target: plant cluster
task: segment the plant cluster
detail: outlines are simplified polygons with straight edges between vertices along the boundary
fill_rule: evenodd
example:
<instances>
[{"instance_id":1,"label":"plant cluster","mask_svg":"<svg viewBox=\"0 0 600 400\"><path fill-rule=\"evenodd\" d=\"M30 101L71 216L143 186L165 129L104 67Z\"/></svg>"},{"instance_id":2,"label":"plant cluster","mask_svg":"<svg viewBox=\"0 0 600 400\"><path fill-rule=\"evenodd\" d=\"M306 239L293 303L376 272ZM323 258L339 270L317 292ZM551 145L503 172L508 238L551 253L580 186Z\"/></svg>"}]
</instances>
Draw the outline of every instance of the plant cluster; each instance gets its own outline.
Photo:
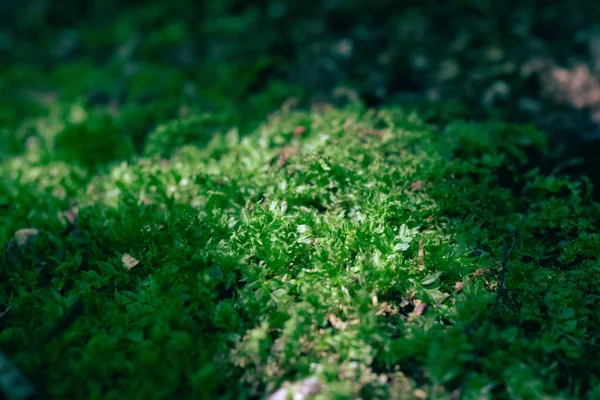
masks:
<instances>
[{"instance_id":1,"label":"plant cluster","mask_svg":"<svg viewBox=\"0 0 600 400\"><path fill-rule=\"evenodd\" d=\"M124 398L256 398L280 392L291 383L310 377L314 398L443 398L447 396L529 398L599 397L598 367L600 314L598 304L600 238L597 232L598 206L590 200L590 186L586 181L542 175L531 160L546 150L543 135L531 128L504 124L455 122L439 130L428 125L416 114L393 108L375 111L356 106L313 113L286 110L273 114L250 135L240 135L236 129L215 131L215 119L202 113L160 124L143 144L142 154L117 163L122 153L104 159L107 148L98 148L100 158L82 158L80 144L59 128L49 132L44 142L56 147L46 153L34 147L19 156L6 157L0 167L0 242L1 304L10 310L0 317L0 349L36 387L53 398L119 399ZM90 136L86 146L115 127L85 108L73 128ZM115 132L112 150L133 151Z\"/></svg>"}]
</instances>

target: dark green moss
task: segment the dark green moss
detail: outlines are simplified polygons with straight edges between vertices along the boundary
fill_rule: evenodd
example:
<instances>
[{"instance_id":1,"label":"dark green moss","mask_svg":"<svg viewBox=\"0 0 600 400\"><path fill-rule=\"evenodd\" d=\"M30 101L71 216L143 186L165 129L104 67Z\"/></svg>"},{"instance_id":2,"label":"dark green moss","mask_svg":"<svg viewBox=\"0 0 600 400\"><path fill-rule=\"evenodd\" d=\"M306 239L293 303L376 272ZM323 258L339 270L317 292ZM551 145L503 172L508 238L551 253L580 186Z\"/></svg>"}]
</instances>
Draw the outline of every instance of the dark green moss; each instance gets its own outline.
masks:
<instances>
[{"instance_id":1,"label":"dark green moss","mask_svg":"<svg viewBox=\"0 0 600 400\"><path fill-rule=\"evenodd\" d=\"M498 179L499 171L527 168L526 149L532 144L543 151L538 133L527 128L457 123L441 132L400 109L369 111L359 108L324 113L279 112L255 132L241 139L233 130L204 144L205 115L170 122L150 137L144 158L88 172L55 162L40 165L33 154L7 160L0 171L5 182L18 174L22 178L0 192L11 208L2 212L2 297L11 310L2 317L1 348L36 386L55 398L163 398L175 396L249 398L275 391L284 381L315 375L322 384L322 396L391 396L398 391L449 394L460 387L466 397L509 390L520 398L595 392L593 351L599 323L595 307L598 283L596 263L598 206L590 202L586 187L568 179L542 176L534 167L521 176L519 197ZM82 123L70 127L89 136L86 146L108 135L109 116L96 116L99 128ZM58 145L71 149L55 155L76 164L83 158L64 137ZM27 244L18 244L14 233L21 228L37 228ZM61 212L75 212L78 220L68 220ZM78 314L71 311L80 300L84 306ZM75 316L71 324L60 323L71 313ZM303 125L303 135L288 134ZM500 308L491 311L498 295Z\"/></svg>"}]
</instances>

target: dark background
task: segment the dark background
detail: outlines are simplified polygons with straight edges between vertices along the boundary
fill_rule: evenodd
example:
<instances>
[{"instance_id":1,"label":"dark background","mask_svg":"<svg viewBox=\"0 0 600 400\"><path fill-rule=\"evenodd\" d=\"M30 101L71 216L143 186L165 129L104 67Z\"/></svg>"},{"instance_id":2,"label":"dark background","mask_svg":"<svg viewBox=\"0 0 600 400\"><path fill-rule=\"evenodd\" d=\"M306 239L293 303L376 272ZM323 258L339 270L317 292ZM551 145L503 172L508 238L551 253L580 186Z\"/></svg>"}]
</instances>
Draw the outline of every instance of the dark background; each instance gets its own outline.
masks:
<instances>
[{"instance_id":1,"label":"dark background","mask_svg":"<svg viewBox=\"0 0 600 400\"><path fill-rule=\"evenodd\" d=\"M154 2L7 0L0 2L0 69L0 124L7 130L16 130L28 119L48 112L48 102L63 103L83 100L88 107L110 107L140 149L147 134L157 122L181 114L181 109L219 112L220 120L249 130L268 113L293 96L301 107L322 103L337 105L358 99L368 106L402 104L419 109L430 122L441 125L455 118L475 119L494 118L512 122L533 123L548 133L553 147L543 167L569 173L593 175L599 168L595 157L600 141L600 1L584 1L388 1L329 0L316 2L296 1L182 1ZM14 153L22 152L27 134L22 132L4 141L4 147Z\"/></svg>"}]
</instances>

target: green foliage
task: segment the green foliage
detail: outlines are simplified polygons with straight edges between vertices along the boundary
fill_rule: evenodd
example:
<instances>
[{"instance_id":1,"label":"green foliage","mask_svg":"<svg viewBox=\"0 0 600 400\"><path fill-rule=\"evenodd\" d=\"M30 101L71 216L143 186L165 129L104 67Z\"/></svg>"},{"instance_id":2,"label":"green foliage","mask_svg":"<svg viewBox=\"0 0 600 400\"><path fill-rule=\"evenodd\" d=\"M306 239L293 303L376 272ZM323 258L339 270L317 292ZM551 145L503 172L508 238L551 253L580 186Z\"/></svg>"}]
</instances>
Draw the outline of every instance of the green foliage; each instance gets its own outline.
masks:
<instances>
[{"instance_id":1,"label":"green foliage","mask_svg":"<svg viewBox=\"0 0 600 400\"><path fill-rule=\"evenodd\" d=\"M418 3L389 14L391 1L375 4L367 15L358 1L308 8L301 2L173 2L128 6L102 0L89 10L70 1L13 3L17 17L0 30L0 349L49 398L259 398L315 377L319 383L317 398L443 398L461 393L462 398L599 398L598 206L590 200L590 182L540 174L538 159L548 150L542 134L532 128L495 122L461 122L479 115L472 107L499 82L509 82L515 100L529 83L509 61L530 53L526 35L554 43L558 30L568 37L581 29L581 7L554 7L544 20L535 19L531 4L519 5L520 23L508 25L516 8L484 2ZM347 87L340 97L356 98L352 88L375 102L411 99L406 109L365 110L362 106L319 112L288 112L298 104L305 107L308 93L322 94ZM455 103L432 101L409 91L455 97ZM435 30L451 16L454 29ZM515 113L516 105L509 105L499 116ZM266 114L286 101L281 113Z\"/></svg>"},{"instance_id":2,"label":"green foliage","mask_svg":"<svg viewBox=\"0 0 600 400\"><path fill-rule=\"evenodd\" d=\"M200 116L196 116L175 120L158 126L149 134L145 144L144 153L148 155L160 155L165 157L170 156L173 151L185 144L190 145L204 146L211 140L228 121L228 115L221 116L217 115L205 114Z\"/></svg>"},{"instance_id":3,"label":"green foliage","mask_svg":"<svg viewBox=\"0 0 600 400\"><path fill-rule=\"evenodd\" d=\"M396 109L373 111L357 107L320 113L277 112L248 136L224 128L229 120L221 114L200 113L166 122L147 138L142 158L132 156L118 123L106 114L92 113L78 123L67 123L56 139L54 161L42 160L30 151L1 163L0 174L0 200L10 207L0 210L2 248L0 297L10 312L1 317L0 347L31 381L54 398L253 398L274 392L285 382L315 376L321 384L320 398L370 398L443 397L461 388L464 398L479 398L507 392L511 398L566 398L597 393L598 286L598 206L590 201L590 185L555 176L542 176L531 164L532 150L545 151L539 133L523 126L455 122L442 129L431 128L415 114ZM71 325L43 340L77 300L82 299L86 308ZM22 245L13 234L21 228L36 228L39 233ZM80 162L103 166L121 156L130 161L90 170L77 167ZM504 292L497 291L505 265ZM76 222L67 218L64 211L77 212ZM162 40L176 40L175 28ZM500 308L491 311L498 295ZM74 139L86 134L85 144Z\"/></svg>"},{"instance_id":4,"label":"green foliage","mask_svg":"<svg viewBox=\"0 0 600 400\"><path fill-rule=\"evenodd\" d=\"M64 129L57 135L54 141L54 150L58 158L70 162L76 162L91 166L102 164L126 158L132 154L132 144L125 131L112 116L106 113L96 112L86 115L85 111L81 110L82 115L66 125Z\"/></svg>"}]
</instances>

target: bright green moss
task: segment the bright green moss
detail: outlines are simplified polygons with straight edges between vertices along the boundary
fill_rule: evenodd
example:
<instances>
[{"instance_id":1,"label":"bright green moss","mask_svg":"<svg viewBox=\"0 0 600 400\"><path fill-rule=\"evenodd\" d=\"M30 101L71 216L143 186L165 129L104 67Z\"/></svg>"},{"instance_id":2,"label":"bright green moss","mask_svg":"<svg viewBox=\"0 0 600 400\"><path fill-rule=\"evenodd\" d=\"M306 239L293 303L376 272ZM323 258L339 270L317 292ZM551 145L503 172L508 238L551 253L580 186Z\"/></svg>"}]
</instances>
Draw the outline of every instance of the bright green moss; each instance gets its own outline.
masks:
<instances>
[{"instance_id":1,"label":"bright green moss","mask_svg":"<svg viewBox=\"0 0 600 400\"><path fill-rule=\"evenodd\" d=\"M489 397L492 392L508 392L515 398L566 398L599 390L595 377L598 328L598 207L590 201L586 183L539 175L530 157L545 147L537 131L508 125L455 123L441 130L432 129L416 115L393 109L370 112L359 107L322 113L282 112L272 116L252 134L240 137L234 129L204 142L212 120L203 116L168 123L148 137L144 156L90 173L75 167L89 152L58 152L57 157L72 164L42 164L25 156L2 163L0 197L10 208L2 210L2 300L13 309L1 318L0 347L33 383L55 398L255 398L275 391L285 382L315 376L323 384L318 398L404 398L415 395L446 396L461 387L465 398ZM85 311L65 331L38 343L78 297L84 301ZM40 234L21 248L12 235L19 228L37 228ZM106 143L102 138L111 128L85 125L91 142ZM503 265L507 271L498 312L492 313ZM70 229L63 214L77 203L78 221ZM130 269L124 268L126 253L139 262ZM74 144L63 138L62 149Z\"/></svg>"}]
</instances>

